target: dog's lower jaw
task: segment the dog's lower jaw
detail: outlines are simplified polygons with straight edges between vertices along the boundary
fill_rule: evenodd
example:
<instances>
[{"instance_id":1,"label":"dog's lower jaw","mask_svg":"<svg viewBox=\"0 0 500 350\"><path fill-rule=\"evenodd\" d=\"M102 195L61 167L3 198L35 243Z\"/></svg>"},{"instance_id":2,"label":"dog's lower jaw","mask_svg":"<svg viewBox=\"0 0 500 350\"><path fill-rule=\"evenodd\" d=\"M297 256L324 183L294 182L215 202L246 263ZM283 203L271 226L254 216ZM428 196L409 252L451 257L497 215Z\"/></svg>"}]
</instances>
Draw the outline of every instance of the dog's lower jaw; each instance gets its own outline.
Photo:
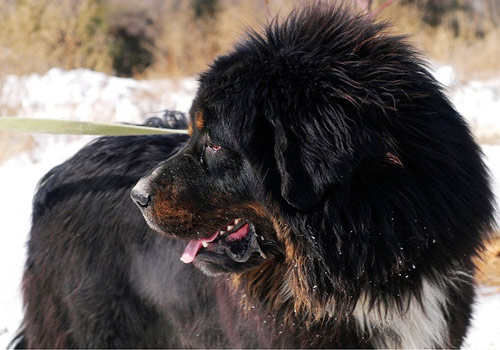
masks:
<instances>
[{"instance_id":1,"label":"dog's lower jaw","mask_svg":"<svg viewBox=\"0 0 500 350\"><path fill-rule=\"evenodd\" d=\"M215 277L223 275L227 273L229 273L229 271L226 272L216 268L211 268L210 265L204 262L200 262L199 260L195 260L193 263L195 267L207 276L211 277Z\"/></svg>"}]
</instances>

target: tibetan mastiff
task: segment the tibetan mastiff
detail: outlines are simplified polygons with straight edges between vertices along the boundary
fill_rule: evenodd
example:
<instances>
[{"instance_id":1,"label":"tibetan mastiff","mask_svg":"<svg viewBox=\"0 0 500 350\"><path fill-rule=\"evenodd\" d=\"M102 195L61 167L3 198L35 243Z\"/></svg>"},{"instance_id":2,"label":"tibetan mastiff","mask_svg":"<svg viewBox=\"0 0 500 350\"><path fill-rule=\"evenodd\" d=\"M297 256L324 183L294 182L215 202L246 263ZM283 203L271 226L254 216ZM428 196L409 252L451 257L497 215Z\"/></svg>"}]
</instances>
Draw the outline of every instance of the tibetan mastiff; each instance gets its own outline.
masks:
<instances>
[{"instance_id":1,"label":"tibetan mastiff","mask_svg":"<svg viewBox=\"0 0 500 350\"><path fill-rule=\"evenodd\" d=\"M481 153L462 117L458 114L413 48L369 17L338 6L315 5L293 12L286 20L273 22L261 33L251 31L229 54L219 57L199 79L200 86L190 112L190 135L101 138L86 147L71 159L51 171L42 181L35 199L29 253L23 284L26 311L19 345L31 347L99 347L251 348L348 347L449 348L461 345L469 325L474 298L473 261L492 226L493 198Z\"/></svg>"}]
</instances>

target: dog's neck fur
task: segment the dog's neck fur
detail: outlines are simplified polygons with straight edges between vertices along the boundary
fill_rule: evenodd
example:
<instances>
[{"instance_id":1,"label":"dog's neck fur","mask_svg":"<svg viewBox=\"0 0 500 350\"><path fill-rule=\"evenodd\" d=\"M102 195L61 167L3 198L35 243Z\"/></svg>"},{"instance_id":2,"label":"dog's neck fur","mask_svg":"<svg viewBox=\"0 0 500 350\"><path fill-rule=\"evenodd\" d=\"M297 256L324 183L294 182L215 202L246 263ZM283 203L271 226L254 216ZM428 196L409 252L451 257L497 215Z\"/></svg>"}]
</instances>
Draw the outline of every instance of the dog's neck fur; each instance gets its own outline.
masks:
<instances>
[{"instance_id":1,"label":"dog's neck fur","mask_svg":"<svg viewBox=\"0 0 500 350\"><path fill-rule=\"evenodd\" d=\"M419 296L410 293L400 298L404 299L398 303L385 303L379 302L371 303L367 294L362 293L359 298L350 317L345 318L344 321L354 320L357 325L360 334L364 334L368 342L378 348L424 348L445 347L450 345L448 325L448 291L455 286L454 278L460 279L461 277L458 272L455 277L451 276L446 280L436 281L423 277L421 283ZM293 300L294 296L288 280L282 270L276 267L282 264L277 264L256 270L254 275L247 274L239 277L238 282L239 287L244 287L249 296L261 301L272 312L280 314L281 321L293 321L296 317ZM326 318L333 318L339 321L343 321L335 312L335 300L330 300L330 306L326 305L324 309L327 313ZM280 285L271 286L265 282L270 280L263 275L270 273L281 276L277 279L269 279L273 281L281 281Z\"/></svg>"},{"instance_id":2,"label":"dog's neck fur","mask_svg":"<svg viewBox=\"0 0 500 350\"><path fill-rule=\"evenodd\" d=\"M448 343L446 327L447 299L444 288L424 278L422 281L421 300L413 295L406 296L403 311L396 307L376 306L370 306L368 298L364 295L359 299L353 312L353 316L362 332L368 333L373 345L379 348L427 348L440 347Z\"/></svg>"}]
</instances>

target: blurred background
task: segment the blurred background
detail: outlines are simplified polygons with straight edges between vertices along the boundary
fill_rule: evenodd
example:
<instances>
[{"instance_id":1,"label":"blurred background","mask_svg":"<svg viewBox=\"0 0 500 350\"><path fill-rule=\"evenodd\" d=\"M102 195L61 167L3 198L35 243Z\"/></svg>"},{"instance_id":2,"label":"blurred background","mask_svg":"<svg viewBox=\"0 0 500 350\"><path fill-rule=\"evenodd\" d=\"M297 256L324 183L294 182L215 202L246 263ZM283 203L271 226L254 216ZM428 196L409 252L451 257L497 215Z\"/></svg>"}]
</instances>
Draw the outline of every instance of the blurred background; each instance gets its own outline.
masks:
<instances>
[{"instance_id":1,"label":"blurred background","mask_svg":"<svg viewBox=\"0 0 500 350\"><path fill-rule=\"evenodd\" d=\"M292 9L306 1L289 0L0 0L0 116L46 117L64 119L112 122L139 122L166 109L188 110L197 86L196 75L208 67L214 58L231 48L248 27L260 28L276 16L284 17ZM444 86L451 100L470 125L476 139L482 146L492 174L494 189L498 197L500 189L500 0L345 0L350 6L369 13L378 20L392 23L390 32L408 35L408 40L422 52L435 76ZM0 131L0 193L4 199L0 204L0 219L2 230L0 237L0 334L0 347L4 346L15 331L22 317L19 289L25 255L25 244L29 230L32 197L38 180L49 169L68 158L92 137L18 134ZM500 348L498 313L500 309L500 240L497 235L489 244L484 259L478 262L482 270L478 277L482 289L476 309L476 319L466 347Z\"/></svg>"},{"instance_id":2,"label":"blurred background","mask_svg":"<svg viewBox=\"0 0 500 350\"><path fill-rule=\"evenodd\" d=\"M85 68L113 75L140 78L150 78L194 75L205 69L216 56L228 50L241 34L245 27L261 25L277 14L285 14L302 0L156 0L134 1L110 0L2 0L0 7L1 32L0 37L0 73L11 74L43 73L53 67L68 69ZM498 25L500 18L500 0L396 0L377 14L381 20L389 19L394 25L393 31L411 35L410 40L429 57L452 64L459 70L463 77L483 77L500 69L500 32ZM386 0L355 0L350 2L362 10L379 11L381 5L386 5Z\"/></svg>"}]
</instances>

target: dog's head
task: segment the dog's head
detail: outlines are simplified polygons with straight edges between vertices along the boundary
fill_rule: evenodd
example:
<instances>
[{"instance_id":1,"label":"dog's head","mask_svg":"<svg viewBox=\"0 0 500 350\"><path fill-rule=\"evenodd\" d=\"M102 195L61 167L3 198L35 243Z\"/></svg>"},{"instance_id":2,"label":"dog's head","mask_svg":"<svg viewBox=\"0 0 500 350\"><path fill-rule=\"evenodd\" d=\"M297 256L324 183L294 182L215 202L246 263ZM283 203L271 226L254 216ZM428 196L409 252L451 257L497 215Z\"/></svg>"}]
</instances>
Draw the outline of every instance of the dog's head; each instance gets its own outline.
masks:
<instances>
[{"instance_id":1,"label":"dog's head","mask_svg":"<svg viewBox=\"0 0 500 350\"><path fill-rule=\"evenodd\" d=\"M187 244L181 259L185 263L193 263L204 272L210 275L229 272L241 272L252 268L269 259L280 258L282 250L275 234L273 215L270 211L263 183L263 179L245 155L241 153L237 143L220 126L221 120L217 118L217 113L208 107L209 102L204 101L199 96L191 109L190 139L177 154L159 165L150 175L141 179L132 191L132 197L141 210L149 225L158 232L186 240Z\"/></svg>"},{"instance_id":2,"label":"dog's head","mask_svg":"<svg viewBox=\"0 0 500 350\"><path fill-rule=\"evenodd\" d=\"M272 260L289 272L286 290L307 304L336 295L336 302L355 300L363 288L392 281L393 277L419 263L422 269L428 265L421 259L437 259L431 246L452 229L482 226L491 211L487 179L477 148L460 117L453 109L412 49L400 38L386 34L382 25L343 9L314 7L294 13L284 22L271 24L263 34L252 33L230 53L217 59L208 71L201 76L199 89L190 112L190 140L176 155L162 163L148 176L141 179L132 193L150 226L162 233L189 241L182 258L210 274L247 271ZM460 200L446 201L447 194L460 195ZM485 194L485 201L477 201L477 191ZM472 211L467 202L477 205ZM456 179L448 181L451 173Z\"/></svg>"}]
</instances>

